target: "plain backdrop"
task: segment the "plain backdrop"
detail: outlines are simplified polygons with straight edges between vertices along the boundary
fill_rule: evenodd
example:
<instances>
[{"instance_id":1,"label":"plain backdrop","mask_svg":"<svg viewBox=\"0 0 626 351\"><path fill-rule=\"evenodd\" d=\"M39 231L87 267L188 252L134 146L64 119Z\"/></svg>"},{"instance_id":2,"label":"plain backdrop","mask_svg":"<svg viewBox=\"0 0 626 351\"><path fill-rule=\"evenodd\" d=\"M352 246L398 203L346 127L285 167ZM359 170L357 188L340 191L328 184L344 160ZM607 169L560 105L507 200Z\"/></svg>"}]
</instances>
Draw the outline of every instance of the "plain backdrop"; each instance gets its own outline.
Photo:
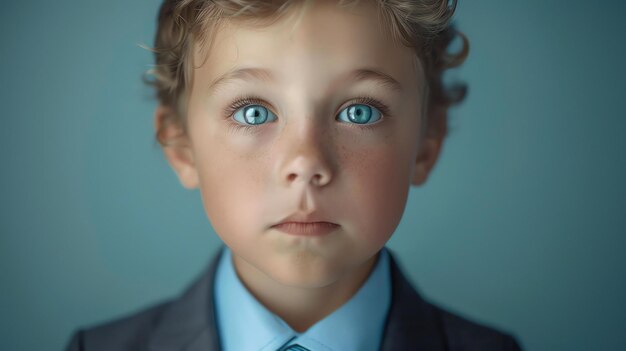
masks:
<instances>
[{"instance_id":1,"label":"plain backdrop","mask_svg":"<svg viewBox=\"0 0 626 351\"><path fill-rule=\"evenodd\" d=\"M396 252L407 273L426 297L459 313L513 333L527 350L626 350L626 250L625 81L624 2L461 0L455 21L471 40L471 54L465 65L449 77L469 82L468 100L452 111L450 134L437 167L424 187L412 189L404 217L388 246ZM61 1L0 1L0 166L0 350L60 350L75 329L118 317L180 293L201 271L221 244L208 223L197 191L183 190L153 140L152 112L157 104L139 78L152 62L151 54L138 46L152 43L159 0Z\"/></svg>"}]
</instances>

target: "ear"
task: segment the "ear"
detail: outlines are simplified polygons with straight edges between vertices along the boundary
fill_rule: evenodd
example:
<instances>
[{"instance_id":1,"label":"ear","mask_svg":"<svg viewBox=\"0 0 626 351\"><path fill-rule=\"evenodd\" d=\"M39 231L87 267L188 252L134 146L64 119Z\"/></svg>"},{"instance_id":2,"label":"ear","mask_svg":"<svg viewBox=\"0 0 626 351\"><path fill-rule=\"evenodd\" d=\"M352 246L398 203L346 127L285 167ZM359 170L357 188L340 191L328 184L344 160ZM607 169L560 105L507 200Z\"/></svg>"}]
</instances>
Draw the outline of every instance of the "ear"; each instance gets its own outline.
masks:
<instances>
[{"instance_id":1,"label":"ear","mask_svg":"<svg viewBox=\"0 0 626 351\"><path fill-rule=\"evenodd\" d=\"M154 118L154 125L157 137L162 147L164 154L170 165L177 175L182 185L188 189L193 189L198 187L199 179L195 163L191 140L185 132L178 119L175 118L176 112L169 108L160 104L155 111Z\"/></svg>"},{"instance_id":2,"label":"ear","mask_svg":"<svg viewBox=\"0 0 626 351\"><path fill-rule=\"evenodd\" d=\"M444 136L439 133L435 133L438 135L426 135L421 142L420 149L417 156L413 174L411 184L417 186L423 185L426 181L430 173L439 158Z\"/></svg>"}]
</instances>

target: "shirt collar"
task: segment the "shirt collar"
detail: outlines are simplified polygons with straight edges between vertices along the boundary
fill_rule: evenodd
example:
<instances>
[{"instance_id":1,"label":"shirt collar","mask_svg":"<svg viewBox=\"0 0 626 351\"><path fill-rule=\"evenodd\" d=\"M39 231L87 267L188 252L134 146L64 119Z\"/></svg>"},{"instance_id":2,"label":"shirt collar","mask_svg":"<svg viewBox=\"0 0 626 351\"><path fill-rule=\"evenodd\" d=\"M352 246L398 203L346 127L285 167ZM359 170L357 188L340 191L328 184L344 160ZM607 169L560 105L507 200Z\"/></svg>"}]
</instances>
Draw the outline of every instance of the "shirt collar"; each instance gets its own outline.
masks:
<instances>
[{"instance_id":1,"label":"shirt collar","mask_svg":"<svg viewBox=\"0 0 626 351\"><path fill-rule=\"evenodd\" d=\"M391 284L388 251L383 248L375 267L364 284L354 296L338 309L303 333L298 333L293 330L280 318L269 311L251 295L239 279L235 271L230 250L226 247L217 268L215 286L215 297L218 328L223 350L252 350L275 351L286 344L290 345L296 343L313 351L342 350L378 350L382 337L385 322L391 301Z\"/></svg>"}]
</instances>

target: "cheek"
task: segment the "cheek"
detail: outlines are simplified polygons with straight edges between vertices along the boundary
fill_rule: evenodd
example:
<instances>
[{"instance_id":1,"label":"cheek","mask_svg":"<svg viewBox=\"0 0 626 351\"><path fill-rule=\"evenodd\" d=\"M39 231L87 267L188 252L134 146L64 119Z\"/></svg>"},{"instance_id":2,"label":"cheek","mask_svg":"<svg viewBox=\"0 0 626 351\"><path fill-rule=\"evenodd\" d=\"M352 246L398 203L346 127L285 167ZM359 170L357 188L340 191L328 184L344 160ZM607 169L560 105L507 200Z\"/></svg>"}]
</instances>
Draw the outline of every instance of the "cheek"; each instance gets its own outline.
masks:
<instances>
[{"instance_id":1,"label":"cheek","mask_svg":"<svg viewBox=\"0 0 626 351\"><path fill-rule=\"evenodd\" d=\"M352 165L349 177L351 184L349 205L350 218L358 220L353 222L357 235L364 237L365 241L382 246L386 242L397 226L404 210L408 194L410 183L409 179L410 167L408 156L396 147L390 147L362 156L357 164Z\"/></svg>"},{"instance_id":2,"label":"cheek","mask_svg":"<svg viewBox=\"0 0 626 351\"><path fill-rule=\"evenodd\" d=\"M205 210L212 226L225 243L237 245L237 242L248 240L247 235L253 233L253 229L258 230L258 225L261 221L259 217L263 210L261 201L253 201L263 197L264 186L259 175L263 165L259 159L253 159L237 153L218 141L209 145L205 145L202 150L208 150L201 153L198 161L201 195Z\"/></svg>"}]
</instances>

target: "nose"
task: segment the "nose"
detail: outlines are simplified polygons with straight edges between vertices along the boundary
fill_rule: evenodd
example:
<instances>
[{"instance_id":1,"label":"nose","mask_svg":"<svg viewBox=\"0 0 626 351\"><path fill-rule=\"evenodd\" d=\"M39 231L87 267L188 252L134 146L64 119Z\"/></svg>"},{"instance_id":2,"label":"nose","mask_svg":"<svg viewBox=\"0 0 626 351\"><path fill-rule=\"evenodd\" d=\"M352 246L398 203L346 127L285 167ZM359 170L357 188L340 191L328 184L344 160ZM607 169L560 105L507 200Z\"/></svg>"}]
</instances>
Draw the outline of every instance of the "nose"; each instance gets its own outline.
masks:
<instances>
[{"instance_id":1,"label":"nose","mask_svg":"<svg viewBox=\"0 0 626 351\"><path fill-rule=\"evenodd\" d=\"M284 173L283 178L285 183L288 185L299 182L312 185L312 186L321 187L327 185L331 179L331 173L327 167L323 166L321 162L305 156L301 156L293 160L288 168Z\"/></svg>"},{"instance_id":2,"label":"nose","mask_svg":"<svg viewBox=\"0 0 626 351\"><path fill-rule=\"evenodd\" d=\"M333 177L334 161L331 139L326 136L324 131L319 128L307 125L302 127L297 131L284 130L288 134L283 138L284 142L279 146L284 151L279 166L279 178L285 185L289 186L295 183L302 183L317 187L322 187L330 183Z\"/></svg>"}]
</instances>

